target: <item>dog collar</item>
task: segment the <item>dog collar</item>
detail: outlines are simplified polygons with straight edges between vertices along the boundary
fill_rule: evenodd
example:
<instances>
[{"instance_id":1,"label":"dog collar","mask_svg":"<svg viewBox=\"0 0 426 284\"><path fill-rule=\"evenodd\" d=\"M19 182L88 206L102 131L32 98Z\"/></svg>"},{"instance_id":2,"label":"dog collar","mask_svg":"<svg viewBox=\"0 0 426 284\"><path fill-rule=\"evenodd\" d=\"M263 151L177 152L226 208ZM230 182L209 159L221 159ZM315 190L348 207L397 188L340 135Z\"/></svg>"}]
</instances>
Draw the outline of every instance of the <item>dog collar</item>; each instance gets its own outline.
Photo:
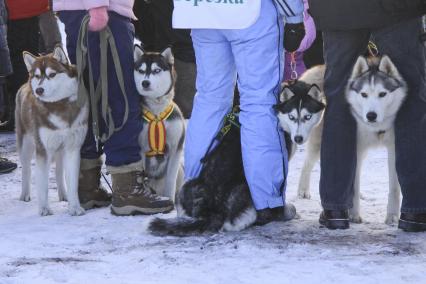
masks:
<instances>
[{"instance_id":1,"label":"dog collar","mask_svg":"<svg viewBox=\"0 0 426 284\"><path fill-rule=\"evenodd\" d=\"M148 128L148 139L150 150L144 154L149 157L160 155L164 155L166 144L166 129L164 123L164 121L168 119L172 113L174 109L174 104L171 104L166 107L164 111L157 116L151 112L147 110L143 110L143 118L149 123Z\"/></svg>"}]
</instances>

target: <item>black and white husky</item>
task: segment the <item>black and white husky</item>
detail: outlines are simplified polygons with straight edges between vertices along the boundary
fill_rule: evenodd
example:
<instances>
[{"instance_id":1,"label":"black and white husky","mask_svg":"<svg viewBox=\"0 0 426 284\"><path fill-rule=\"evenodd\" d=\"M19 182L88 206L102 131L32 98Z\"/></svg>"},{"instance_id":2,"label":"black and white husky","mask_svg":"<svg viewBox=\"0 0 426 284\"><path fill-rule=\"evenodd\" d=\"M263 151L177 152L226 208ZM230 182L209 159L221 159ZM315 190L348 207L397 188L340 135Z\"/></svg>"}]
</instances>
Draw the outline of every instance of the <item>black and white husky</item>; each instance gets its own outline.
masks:
<instances>
[{"instance_id":1,"label":"black and white husky","mask_svg":"<svg viewBox=\"0 0 426 284\"><path fill-rule=\"evenodd\" d=\"M388 56L370 59L360 56L354 66L352 73L348 82L345 94L352 113L357 123L357 165L354 189L353 207L350 211L350 220L357 223L363 222L360 216L360 171L363 160L368 148L384 145L388 151L389 187L387 214L385 223L390 224L398 221L400 202L400 188L395 169L394 122L397 114L407 94L406 84L397 69ZM312 136L308 143L307 157L302 170L298 192L300 198L310 198L309 187L310 175L312 168L319 158L320 152L322 125L322 113L316 113L304 106L305 104L302 100L296 101L297 96L288 95L282 97L284 104L293 101L292 106L287 108L279 117L282 127L291 133L294 141L305 141L295 137L307 129L312 132ZM302 77L301 81L317 84L322 89L325 66L309 69ZM306 117L310 117L309 121L313 121L316 129L311 130L312 124L306 124ZM300 132L300 128L306 128Z\"/></svg>"},{"instance_id":2,"label":"black and white husky","mask_svg":"<svg viewBox=\"0 0 426 284\"><path fill-rule=\"evenodd\" d=\"M139 46L135 46L134 53L134 77L137 89L142 98L141 108L145 122L139 137L139 143L141 147L141 155L144 168L147 178L148 185L160 195L169 197L174 201L176 189L180 188L183 182L183 168L181 167L185 132L185 125L183 116L178 106L173 102L174 92L175 74L173 64L174 60L170 47L161 53L149 52L144 52Z\"/></svg>"},{"instance_id":3,"label":"black and white husky","mask_svg":"<svg viewBox=\"0 0 426 284\"><path fill-rule=\"evenodd\" d=\"M323 81L325 70L325 66L316 66L306 71L296 83L284 87L280 97L280 102L275 108L278 114L278 118L281 126L292 143L292 147L289 150L291 158L296 148L295 145L301 145L307 143L307 152L299 182L298 191L299 198L310 198L309 185L311 172L315 164L319 159L321 143L321 138L323 126L322 120L324 111L326 106L326 100L323 91Z\"/></svg>"}]
</instances>

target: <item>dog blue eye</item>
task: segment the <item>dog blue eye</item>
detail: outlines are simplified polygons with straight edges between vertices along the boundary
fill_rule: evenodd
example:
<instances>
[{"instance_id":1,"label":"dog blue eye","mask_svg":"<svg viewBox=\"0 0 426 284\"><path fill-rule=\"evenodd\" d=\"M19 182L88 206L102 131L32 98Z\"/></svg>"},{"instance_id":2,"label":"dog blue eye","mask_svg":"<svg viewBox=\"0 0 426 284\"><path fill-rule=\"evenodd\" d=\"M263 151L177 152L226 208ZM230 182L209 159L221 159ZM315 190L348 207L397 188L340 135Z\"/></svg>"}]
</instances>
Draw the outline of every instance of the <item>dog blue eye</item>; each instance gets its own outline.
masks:
<instances>
[{"instance_id":1,"label":"dog blue eye","mask_svg":"<svg viewBox=\"0 0 426 284\"><path fill-rule=\"evenodd\" d=\"M56 73L53 73L49 74L50 79L51 78L54 78L56 75Z\"/></svg>"},{"instance_id":2,"label":"dog blue eye","mask_svg":"<svg viewBox=\"0 0 426 284\"><path fill-rule=\"evenodd\" d=\"M381 92L380 94L379 92L379 97L382 98L386 96L388 94L385 92Z\"/></svg>"},{"instance_id":3,"label":"dog blue eye","mask_svg":"<svg viewBox=\"0 0 426 284\"><path fill-rule=\"evenodd\" d=\"M140 69L137 71L141 74L144 74L146 72L144 70Z\"/></svg>"},{"instance_id":4,"label":"dog blue eye","mask_svg":"<svg viewBox=\"0 0 426 284\"><path fill-rule=\"evenodd\" d=\"M368 96L368 94L363 92L362 94L361 92L361 96L364 98L367 98Z\"/></svg>"},{"instance_id":5,"label":"dog blue eye","mask_svg":"<svg viewBox=\"0 0 426 284\"><path fill-rule=\"evenodd\" d=\"M310 120L312 116L313 115L305 115L304 119L306 120Z\"/></svg>"},{"instance_id":6,"label":"dog blue eye","mask_svg":"<svg viewBox=\"0 0 426 284\"><path fill-rule=\"evenodd\" d=\"M161 69L156 69L152 72L155 74L157 74L161 72Z\"/></svg>"},{"instance_id":7,"label":"dog blue eye","mask_svg":"<svg viewBox=\"0 0 426 284\"><path fill-rule=\"evenodd\" d=\"M294 122L295 118L293 115L289 114L289 118L292 122L293 120Z\"/></svg>"}]
</instances>

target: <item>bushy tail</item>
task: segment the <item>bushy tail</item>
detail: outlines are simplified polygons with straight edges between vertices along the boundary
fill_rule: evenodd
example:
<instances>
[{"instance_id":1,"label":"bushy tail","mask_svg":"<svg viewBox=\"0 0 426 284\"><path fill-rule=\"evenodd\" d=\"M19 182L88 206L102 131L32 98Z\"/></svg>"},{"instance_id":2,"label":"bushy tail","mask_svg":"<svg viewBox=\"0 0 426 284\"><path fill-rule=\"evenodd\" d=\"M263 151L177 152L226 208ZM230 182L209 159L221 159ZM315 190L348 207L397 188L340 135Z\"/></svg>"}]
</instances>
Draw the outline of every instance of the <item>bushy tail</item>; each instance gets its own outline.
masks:
<instances>
[{"instance_id":1,"label":"bushy tail","mask_svg":"<svg viewBox=\"0 0 426 284\"><path fill-rule=\"evenodd\" d=\"M149 225L148 229L150 230L152 234L157 235L163 235L184 236L202 233L206 231L208 226L208 220L203 219L187 218L178 218L168 219L154 218Z\"/></svg>"}]
</instances>

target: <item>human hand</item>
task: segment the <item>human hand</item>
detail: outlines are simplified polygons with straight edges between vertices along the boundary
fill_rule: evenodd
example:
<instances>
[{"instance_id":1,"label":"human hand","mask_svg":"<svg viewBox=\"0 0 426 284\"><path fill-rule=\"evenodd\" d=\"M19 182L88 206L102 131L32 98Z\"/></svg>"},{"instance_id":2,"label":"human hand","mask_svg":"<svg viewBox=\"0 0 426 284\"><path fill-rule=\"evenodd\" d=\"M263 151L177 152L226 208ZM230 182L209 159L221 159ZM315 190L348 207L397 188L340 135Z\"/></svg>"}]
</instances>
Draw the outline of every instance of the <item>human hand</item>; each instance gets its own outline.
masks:
<instances>
[{"instance_id":1,"label":"human hand","mask_svg":"<svg viewBox=\"0 0 426 284\"><path fill-rule=\"evenodd\" d=\"M289 23L285 24L284 31L284 47L286 51L291 52L297 51L305 35L305 28L303 22L302 23L292 24Z\"/></svg>"},{"instance_id":2,"label":"human hand","mask_svg":"<svg viewBox=\"0 0 426 284\"><path fill-rule=\"evenodd\" d=\"M90 9L89 12L90 18L88 27L89 26L89 31L100 31L104 29L107 25L109 17L108 16L108 11L106 6L102 6L104 7L98 7Z\"/></svg>"}]
</instances>

